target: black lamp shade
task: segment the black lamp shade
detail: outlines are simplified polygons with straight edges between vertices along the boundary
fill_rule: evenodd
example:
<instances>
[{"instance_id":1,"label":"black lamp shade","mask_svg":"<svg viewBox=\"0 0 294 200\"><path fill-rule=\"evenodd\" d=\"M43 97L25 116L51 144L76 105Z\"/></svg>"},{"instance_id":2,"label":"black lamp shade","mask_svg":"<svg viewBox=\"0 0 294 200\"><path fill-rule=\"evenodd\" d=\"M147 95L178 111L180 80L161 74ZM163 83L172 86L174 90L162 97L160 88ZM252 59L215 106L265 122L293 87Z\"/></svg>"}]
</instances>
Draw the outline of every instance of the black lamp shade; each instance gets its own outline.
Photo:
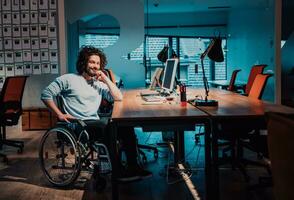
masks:
<instances>
[{"instance_id":1,"label":"black lamp shade","mask_svg":"<svg viewBox=\"0 0 294 200\"><path fill-rule=\"evenodd\" d=\"M166 61L169 57L168 53L169 49L169 48L166 44L163 49L159 52L157 56L158 60L164 63L166 62ZM178 57L175 51L172 49L171 57L173 58Z\"/></svg>"},{"instance_id":2,"label":"black lamp shade","mask_svg":"<svg viewBox=\"0 0 294 200\"><path fill-rule=\"evenodd\" d=\"M222 41L220 37L216 37L211 41L212 45L211 43L212 46L208 53L208 57L212 60L216 62L222 62L224 61L224 57L222 49Z\"/></svg>"},{"instance_id":3,"label":"black lamp shade","mask_svg":"<svg viewBox=\"0 0 294 200\"><path fill-rule=\"evenodd\" d=\"M168 46L165 45L163 49L159 52L157 56L158 60L164 63L165 63L168 58Z\"/></svg>"}]
</instances>

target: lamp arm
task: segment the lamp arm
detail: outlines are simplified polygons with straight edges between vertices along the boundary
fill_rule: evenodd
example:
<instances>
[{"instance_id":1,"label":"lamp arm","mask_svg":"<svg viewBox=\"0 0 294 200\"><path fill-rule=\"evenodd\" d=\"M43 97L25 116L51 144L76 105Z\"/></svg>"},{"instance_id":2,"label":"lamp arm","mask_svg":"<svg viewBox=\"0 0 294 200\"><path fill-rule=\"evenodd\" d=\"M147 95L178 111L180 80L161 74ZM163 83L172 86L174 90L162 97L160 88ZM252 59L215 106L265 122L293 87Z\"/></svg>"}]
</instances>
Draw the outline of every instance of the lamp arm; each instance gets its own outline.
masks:
<instances>
[{"instance_id":1,"label":"lamp arm","mask_svg":"<svg viewBox=\"0 0 294 200\"><path fill-rule=\"evenodd\" d=\"M211 41L209 45L206 49L201 55L200 57L201 61L202 70L203 76L203 82L205 90L206 95L205 96L205 101L207 101L209 93L209 87L207 79L205 74L204 67L204 63L203 65L204 59L206 56L210 51L214 45L215 44L215 40L214 39L212 40Z\"/></svg>"},{"instance_id":2,"label":"lamp arm","mask_svg":"<svg viewBox=\"0 0 294 200\"><path fill-rule=\"evenodd\" d=\"M210 51L214 45L215 41L214 39L212 40L211 41L209 45L203 53L201 54L200 58L202 61L205 57Z\"/></svg>"},{"instance_id":3,"label":"lamp arm","mask_svg":"<svg viewBox=\"0 0 294 200\"><path fill-rule=\"evenodd\" d=\"M204 68L204 64L203 61L204 63L204 58L201 58L201 63L203 78L203 82L205 90L205 101L207 101L209 93L209 87L208 82L206 77Z\"/></svg>"}]
</instances>

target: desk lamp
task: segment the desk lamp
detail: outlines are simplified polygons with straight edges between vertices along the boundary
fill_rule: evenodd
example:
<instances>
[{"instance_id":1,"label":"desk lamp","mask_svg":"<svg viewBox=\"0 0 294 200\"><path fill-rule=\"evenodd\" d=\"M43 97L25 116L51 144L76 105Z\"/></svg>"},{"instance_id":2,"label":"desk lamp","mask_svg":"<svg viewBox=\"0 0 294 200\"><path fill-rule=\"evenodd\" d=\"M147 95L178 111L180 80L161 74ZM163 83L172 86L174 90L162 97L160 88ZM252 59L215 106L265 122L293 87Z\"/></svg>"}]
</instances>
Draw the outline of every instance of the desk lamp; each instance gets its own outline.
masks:
<instances>
[{"instance_id":1,"label":"desk lamp","mask_svg":"<svg viewBox=\"0 0 294 200\"><path fill-rule=\"evenodd\" d=\"M194 105L197 106L218 106L218 102L216 100L208 99L209 93L209 87L207 79L205 73L204 66L203 61L204 63L204 59L208 54L208 57L212 60L216 62L223 62L224 60L221 44L222 41L220 37L216 37L212 39L209 45L206 50L202 53L200 57L203 76L203 82L205 90L205 99L203 100L198 99L194 101Z\"/></svg>"}]
</instances>

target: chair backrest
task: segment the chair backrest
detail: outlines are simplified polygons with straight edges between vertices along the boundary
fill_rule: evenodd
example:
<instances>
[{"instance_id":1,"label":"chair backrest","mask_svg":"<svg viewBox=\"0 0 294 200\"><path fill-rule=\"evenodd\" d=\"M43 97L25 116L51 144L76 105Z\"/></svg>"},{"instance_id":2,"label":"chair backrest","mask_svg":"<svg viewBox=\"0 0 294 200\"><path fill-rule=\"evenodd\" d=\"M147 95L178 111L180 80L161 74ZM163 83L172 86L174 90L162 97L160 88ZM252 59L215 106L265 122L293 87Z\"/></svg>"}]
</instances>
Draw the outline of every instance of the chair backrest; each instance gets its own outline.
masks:
<instances>
[{"instance_id":1,"label":"chair backrest","mask_svg":"<svg viewBox=\"0 0 294 200\"><path fill-rule=\"evenodd\" d=\"M98 115L101 117L104 116L110 116L112 112L113 105L104 99L102 99L101 104L98 111ZM108 77L112 82L116 84L116 81L115 76L112 70L110 69L104 69L103 71ZM118 86L119 87L120 83Z\"/></svg>"},{"instance_id":2,"label":"chair backrest","mask_svg":"<svg viewBox=\"0 0 294 200\"><path fill-rule=\"evenodd\" d=\"M162 74L163 70L163 68L159 67L158 66L155 70L151 79L151 81L149 89L151 90L155 90L158 85L160 87L161 86L160 83L160 78Z\"/></svg>"},{"instance_id":3,"label":"chair backrest","mask_svg":"<svg viewBox=\"0 0 294 200\"><path fill-rule=\"evenodd\" d=\"M106 73L106 74L113 83L117 83L116 82L115 76L112 70L110 69L104 69Z\"/></svg>"},{"instance_id":4,"label":"chair backrest","mask_svg":"<svg viewBox=\"0 0 294 200\"><path fill-rule=\"evenodd\" d=\"M27 76L17 76L13 77L7 77L5 80L0 96L0 115L2 119L1 122L5 121L6 125L14 125L18 123L18 120L22 112L22 99L25 86L25 81L26 83Z\"/></svg>"},{"instance_id":5,"label":"chair backrest","mask_svg":"<svg viewBox=\"0 0 294 200\"><path fill-rule=\"evenodd\" d=\"M248 95L252 87L252 85L254 81L257 74L259 74L263 73L264 68L268 65L264 64L261 64L259 65L254 65L251 69L248 79L245 90L245 94L247 94Z\"/></svg>"},{"instance_id":6,"label":"chair backrest","mask_svg":"<svg viewBox=\"0 0 294 200\"><path fill-rule=\"evenodd\" d=\"M249 91L248 97L259 99L261 99L263 94L264 89L266 85L268 78L272 76L271 74L257 74L257 76L256 76L251 88L250 93Z\"/></svg>"},{"instance_id":7,"label":"chair backrest","mask_svg":"<svg viewBox=\"0 0 294 200\"><path fill-rule=\"evenodd\" d=\"M123 83L122 79L119 78L119 80L116 80L116 77L111 69L104 69L103 71L113 83L115 83L119 89L120 88L123 87Z\"/></svg>"},{"instance_id":8,"label":"chair backrest","mask_svg":"<svg viewBox=\"0 0 294 200\"><path fill-rule=\"evenodd\" d=\"M268 121L268 126L267 124L268 132L268 139L269 157L271 161L271 168L273 179L273 190L275 198L276 199L290 200L294 199L293 182L294 184L294 161L293 157L294 147L293 143L294 139L293 128L294 130L294 115L287 115L279 113L271 113L267 113Z\"/></svg>"},{"instance_id":9,"label":"chair backrest","mask_svg":"<svg viewBox=\"0 0 294 200\"><path fill-rule=\"evenodd\" d=\"M232 73L229 85L227 90L232 91L236 90L235 89L235 84L234 86L237 75L237 73L241 71L240 69L236 69L238 70L234 70Z\"/></svg>"}]
</instances>

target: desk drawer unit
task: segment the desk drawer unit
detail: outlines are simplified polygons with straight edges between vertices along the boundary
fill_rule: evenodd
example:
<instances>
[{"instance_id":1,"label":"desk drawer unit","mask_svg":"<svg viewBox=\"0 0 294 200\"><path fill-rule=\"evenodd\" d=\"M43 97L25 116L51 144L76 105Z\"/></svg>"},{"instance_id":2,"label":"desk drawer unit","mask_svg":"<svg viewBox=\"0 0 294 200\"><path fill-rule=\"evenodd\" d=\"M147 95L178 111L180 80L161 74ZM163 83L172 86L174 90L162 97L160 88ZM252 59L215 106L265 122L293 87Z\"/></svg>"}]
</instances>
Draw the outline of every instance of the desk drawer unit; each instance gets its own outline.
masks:
<instances>
[{"instance_id":1,"label":"desk drawer unit","mask_svg":"<svg viewBox=\"0 0 294 200\"><path fill-rule=\"evenodd\" d=\"M45 130L55 125L56 121L56 117L47 109L45 108L32 108L28 109L24 109L23 111L22 118L22 129L25 130Z\"/></svg>"}]
</instances>

